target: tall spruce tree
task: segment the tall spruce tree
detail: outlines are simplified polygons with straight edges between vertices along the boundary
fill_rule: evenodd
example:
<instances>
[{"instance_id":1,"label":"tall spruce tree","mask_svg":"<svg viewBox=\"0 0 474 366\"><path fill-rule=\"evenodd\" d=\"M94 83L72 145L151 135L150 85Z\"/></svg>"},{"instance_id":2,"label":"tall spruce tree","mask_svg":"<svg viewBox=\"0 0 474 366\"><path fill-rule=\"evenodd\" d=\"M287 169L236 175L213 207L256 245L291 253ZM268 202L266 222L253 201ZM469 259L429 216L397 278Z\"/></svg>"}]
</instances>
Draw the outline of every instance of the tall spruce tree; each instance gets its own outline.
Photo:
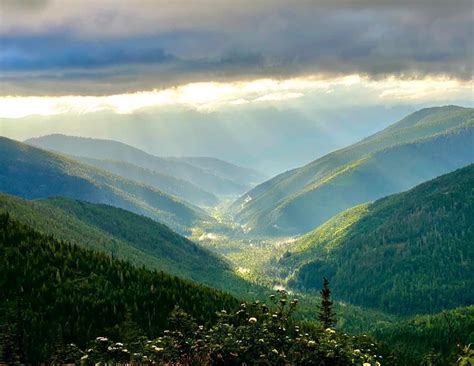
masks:
<instances>
[{"instance_id":1,"label":"tall spruce tree","mask_svg":"<svg viewBox=\"0 0 474 366\"><path fill-rule=\"evenodd\" d=\"M333 302L331 299L331 291L329 287L329 281L325 276L323 279L323 287L320 292L321 300L321 304L319 307L319 311L318 318L323 329L331 328L335 325L336 321L336 316L333 310Z\"/></svg>"}]
</instances>

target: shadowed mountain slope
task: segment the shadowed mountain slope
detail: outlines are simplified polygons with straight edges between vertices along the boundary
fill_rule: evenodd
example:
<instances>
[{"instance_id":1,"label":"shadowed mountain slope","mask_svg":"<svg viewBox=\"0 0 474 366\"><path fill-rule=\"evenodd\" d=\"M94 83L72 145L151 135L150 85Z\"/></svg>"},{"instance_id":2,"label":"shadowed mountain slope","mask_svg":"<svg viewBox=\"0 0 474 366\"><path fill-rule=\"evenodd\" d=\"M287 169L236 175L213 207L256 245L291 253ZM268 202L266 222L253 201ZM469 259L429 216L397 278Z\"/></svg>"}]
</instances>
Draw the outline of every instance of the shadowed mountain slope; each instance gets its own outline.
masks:
<instances>
[{"instance_id":1,"label":"shadowed mountain slope","mask_svg":"<svg viewBox=\"0 0 474 366\"><path fill-rule=\"evenodd\" d=\"M0 162L0 191L28 199L45 198L53 196L61 196L74 198L96 203L103 203L122 208L137 213L145 215L164 223L179 231L184 232L199 222L213 220L203 210L153 188L106 172L54 153L12 140L5 138L0 138L0 154L2 158Z\"/></svg>"},{"instance_id":2,"label":"shadowed mountain slope","mask_svg":"<svg viewBox=\"0 0 474 366\"><path fill-rule=\"evenodd\" d=\"M128 260L136 265L159 270L238 294L246 294L251 292L250 285L235 275L229 265L216 255L174 232L164 225L150 219L119 208L101 204L94 204L66 198L53 198L30 201L0 193L0 211L9 212L10 216L29 225L38 231L75 244L98 251L108 253L117 258Z\"/></svg>"},{"instance_id":3,"label":"shadowed mountain slope","mask_svg":"<svg viewBox=\"0 0 474 366\"><path fill-rule=\"evenodd\" d=\"M26 143L46 149L55 151L74 156L107 160L122 161L163 174L187 181L203 190L216 195L231 195L240 194L259 181L263 180L262 176L256 171L239 167L217 159L207 158L167 158L154 156L136 148L117 141L77 137L55 134L27 140Z\"/></svg>"},{"instance_id":4,"label":"shadowed mountain slope","mask_svg":"<svg viewBox=\"0 0 474 366\"><path fill-rule=\"evenodd\" d=\"M185 180L134 165L126 162L113 160L104 160L89 158L72 158L84 163L123 177L155 188L169 194L185 200L198 206L214 206L218 204L218 198L214 195L201 189Z\"/></svg>"}]
</instances>

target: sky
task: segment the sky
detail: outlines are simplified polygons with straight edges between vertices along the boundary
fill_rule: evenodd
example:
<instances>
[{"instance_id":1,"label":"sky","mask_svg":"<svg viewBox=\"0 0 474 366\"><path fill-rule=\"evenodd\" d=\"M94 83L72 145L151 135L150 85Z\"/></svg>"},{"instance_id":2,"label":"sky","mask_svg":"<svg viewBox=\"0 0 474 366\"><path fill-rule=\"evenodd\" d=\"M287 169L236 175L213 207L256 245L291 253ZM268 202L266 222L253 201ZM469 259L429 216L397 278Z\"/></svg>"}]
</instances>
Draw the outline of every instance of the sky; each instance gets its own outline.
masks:
<instances>
[{"instance_id":1,"label":"sky","mask_svg":"<svg viewBox=\"0 0 474 366\"><path fill-rule=\"evenodd\" d=\"M268 118L275 118L274 111L304 115L305 124L315 123L314 134L333 117L339 130L346 127L353 140L373 131L376 118L380 128L400 117L400 112L426 106L450 104L471 105L473 100L472 70L474 53L473 1L407 0L390 1L382 0L258 0L172 0L67 0L0 0L0 133L14 138L25 137L25 128L31 135L56 131L41 128L42 117L63 116L80 124L98 113L108 113L108 120L120 120L120 116L129 115L128 120L157 119L171 109L175 113L173 119L166 118L175 137L184 128L183 121L194 113L193 118L207 119L207 123L222 123L216 116L232 114L263 122L272 131ZM197 150L155 149L158 154L191 154ZM364 122L355 114L366 110L379 111ZM93 129L86 127L75 133L94 137ZM140 134L140 123L136 123L135 136ZM315 148L312 155L316 156L324 150ZM294 165L310 158L308 157L296 159ZM201 153L212 153L212 149L200 149ZM347 143L345 138L331 147ZM143 146L151 145L144 135ZM290 161L279 168L292 166Z\"/></svg>"}]
</instances>

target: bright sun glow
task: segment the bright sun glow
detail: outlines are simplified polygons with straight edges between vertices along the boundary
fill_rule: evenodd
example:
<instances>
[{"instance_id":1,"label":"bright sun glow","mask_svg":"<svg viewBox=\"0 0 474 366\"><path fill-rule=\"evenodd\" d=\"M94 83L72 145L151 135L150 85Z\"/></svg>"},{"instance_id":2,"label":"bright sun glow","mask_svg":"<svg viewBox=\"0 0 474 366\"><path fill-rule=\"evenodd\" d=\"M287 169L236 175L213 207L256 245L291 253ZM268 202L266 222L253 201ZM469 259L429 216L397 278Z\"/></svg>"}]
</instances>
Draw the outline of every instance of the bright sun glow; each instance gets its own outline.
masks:
<instances>
[{"instance_id":1,"label":"bright sun glow","mask_svg":"<svg viewBox=\"0 0 474 366\"><path fill-rule=\"evenodd\" d=\"M351 75L343 77L330 79L321 77L311 76L282 80L270 79L261 79L250 81L226 82L206 82L192 83L167 89L147 91L125 94L102 96L19 97L15 96L0 97L0 117L9 118L18 118L30 115L54 115L68 112L85 113L94 112L102 110L111 110L120 114L132 113L143 108L165 106L184 106L206 111L218 109L228 105L269 102L279 102L303 97L309 93L318 93L327 94L348 88L374 96L383 102L407 100L417 101L430 100L447 100L451 97L462 95L469 96L472 91L472 82L463 82L458 80L445 78L427 78L411 80L399 79L392 77L381 80L373 80L357 75Z\"/></svg>"}]
</instances>

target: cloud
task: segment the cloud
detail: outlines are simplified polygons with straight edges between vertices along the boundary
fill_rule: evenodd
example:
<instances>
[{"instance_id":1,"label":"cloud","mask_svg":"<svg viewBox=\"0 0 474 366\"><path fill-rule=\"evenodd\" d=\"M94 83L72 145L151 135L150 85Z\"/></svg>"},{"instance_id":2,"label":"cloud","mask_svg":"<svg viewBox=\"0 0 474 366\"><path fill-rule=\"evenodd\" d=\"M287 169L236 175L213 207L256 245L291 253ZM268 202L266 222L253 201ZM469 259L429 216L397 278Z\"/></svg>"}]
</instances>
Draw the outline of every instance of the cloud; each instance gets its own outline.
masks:
<instances>
[{"instance_id":1,"label":"cloud","mask_svg":"<svg viewBox=\"0 0 474 366\"><path fill-rule=\"evenodd\" d=\"M55 70L63 70L87 68L95 69L124 64L157 64L173 60L172 55L167 55L161 47L157 46L155 41L145 38L130 39L125 42L121 40L87 40L73 39L63 34L59 35L54 33L45 35L20 37L10 36L0 38L4 51L0 59L0 68L3 72L18 71Z\"/></svg>"},{"instance_id":2,"label":"cloud","mask_svg":"<svg viewBox=\"0 0 474 366\"><path fill-rule=\"evenodd\" d=\"M440 75L467 80L472 79L473 48L472 1L420 1L332 0L291 2L282 0L242 1L153 1L71 0L66 4L59 0L16 2L0 0L0 70L1 94L37 94L71 94L94 95L124 93L202 81L248 80L262 77L287 78L315 74L338 75L358 74L367 75L374 79L395 76L402 78L421 78Z\"/></svg>"},{"instance_id":3,"label":"cloud","mask_svg":"<svg viewBox=\"0 0 474 366\"><path fill-rule=\"evenodd\" d=\"M287 79L259 79L242 82L199 82L159 90L100 96L82 96L72 95L52 97L33 96L21 97L0 97L0 118L19 118L31 115L55 115L72 112L82 114L103 111L111 111L118 114L130 114L155 108L170 108L189 109L206 112L227 109L241 105L270 105L275 106L286 105L302 100L302 105L307 104L326 106L350 106L378 104L383 105L396 105L400 103L413 103L417 104L438 101L444 102L469 100L472 93L472 83L443 78L428 78L413 80L405 80L391 77L375 81L358 75L351 75L330 79L311 76Z\"/></svg>"}]
</instances>

